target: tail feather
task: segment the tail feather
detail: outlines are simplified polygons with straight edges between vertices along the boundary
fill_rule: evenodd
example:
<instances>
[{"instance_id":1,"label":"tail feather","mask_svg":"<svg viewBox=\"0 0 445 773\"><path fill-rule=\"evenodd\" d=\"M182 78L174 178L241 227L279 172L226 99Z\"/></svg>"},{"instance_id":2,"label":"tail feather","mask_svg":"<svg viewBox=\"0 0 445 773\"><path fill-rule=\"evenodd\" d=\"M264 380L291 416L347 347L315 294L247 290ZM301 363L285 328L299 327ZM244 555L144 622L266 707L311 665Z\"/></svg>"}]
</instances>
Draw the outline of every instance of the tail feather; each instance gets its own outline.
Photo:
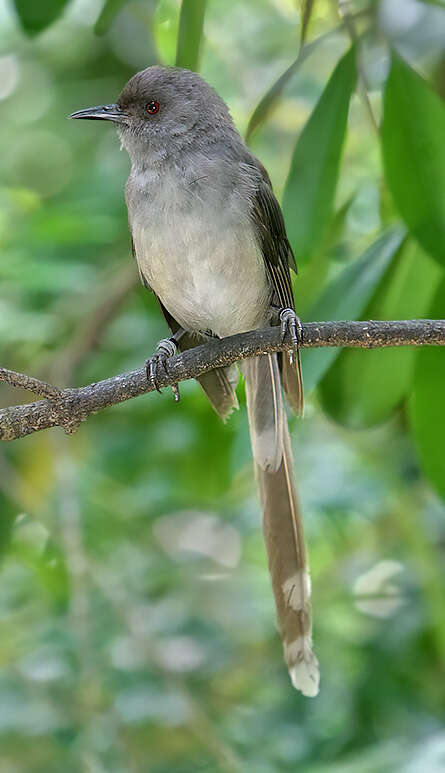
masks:
<instances>
[{"instance_id":1,"label":"tail feather","mask_svg":"<svg viewBox=\"0 0 445 773\"><path fill-rule=\"evenodd\" d=\"M283 387L287 398L290 404L297 416L302 416L304 412L304 395L300 354L299 348L292 361L290 361L288 354L283 353L282 358L282 373Z\"/></svg>"},{"instance_id":2,"label":"tail feather","mask_svg":"<svg viewBox=\"0 0 445 773\"><path fill-rule=\"evenodd\" d=\"M216 368L203 374L197 379L215 411L220 415L221 419L225 422L234 409L238 409L238 402L236 394L236 388L239 376L238 370L236 366L230 366L223 368Z\"/></svg>"},{"instance_id":3,"label":"tail feather","mask_svg":"<svg viewBox=\"0 0 445 773\"><path fill-rule=\"evenodd\" d=\"M318 692L319 675L318 662L312 648L311 630L310 579L304 540L302 522L294 481L291 445L283 405L279 372L275 355L264 355L244 363L249 421L256 474L258 480L263 510L263 528L276 607L278 624L283 643L284 655L294 687L307 696L315 696ZM273 443L267 454L266 437ZM267 415L270 422L265 429ZM261 407L263 417L257 414ZM275 465L269 464L272 458Z\"/></svg>"},{"instance_id":4,"label":"tail feather","mask_svg":"<svg viewBox=\"0 0 445 773\"><path fill-rule=\"evenodd\" d=\"M214 409L225 423L234 409L238 409L238 402L236 394L236 389L239 377L238 368L234 365L225 367L216 368L203 374L197 379L199 383ZM179 347L180 351L184 351L188 349L193 348L200 343L200 337L184 331L179 340Z\"/></svg>"},{"instance_id":5,"label":"tail feather","mask_svg":"<svg viewBox=\"0 0 445 773\"><path fill-rule=\"evenodd\" d=\"M253 455L256 462L264 469L272 472L277 470L281 464L283 444L283 402L281 393L280 378L277 359L275 355L266 355L256 358L243 360L242 367L246 382L247 403Z\"/></svg>"}]
</instances>

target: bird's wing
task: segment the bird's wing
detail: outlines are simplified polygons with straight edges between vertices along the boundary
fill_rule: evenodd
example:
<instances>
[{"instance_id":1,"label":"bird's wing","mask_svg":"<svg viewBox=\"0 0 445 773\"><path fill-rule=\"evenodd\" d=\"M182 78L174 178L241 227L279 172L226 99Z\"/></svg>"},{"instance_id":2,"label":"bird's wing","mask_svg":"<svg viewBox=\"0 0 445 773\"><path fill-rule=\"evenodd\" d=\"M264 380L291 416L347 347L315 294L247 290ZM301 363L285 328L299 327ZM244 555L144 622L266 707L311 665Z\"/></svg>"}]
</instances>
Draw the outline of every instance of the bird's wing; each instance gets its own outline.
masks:
<instances>
[{"instance_id":1,"label":"bird's wing","mask_svg":"<svg viewBox=\"0 0 445 773\"><path fill-rule=\"evenodd\" d=\"M280 309L287 308L295 309L290 272L291 267L296 273L297 269L291 246L287 238L284 221L280 206L274 195L271 183L266 171L258 161L255 165L260 172L261 177L253 199L252 218L264 261L271 288L271 298L272 304ZM303 411L303 386L299 352L292 363L288 357L281 357L282 382L289 402L297 415L301 415Z\"/></svg>"},{"instance_id":2,"label":"bird's wing","mask_svg":"<svg viewBox=\"0 0 445 773\"><path fill-rule=\"evenodd\" d=\"M270 283L273 291L273 302L277 302L278 308L294 308L294 301L290 273L290 269L297 270L291 246L287 238L283 216L280 206L275 196L267 173L262 166L257 164L261 174L261 178L253 199L252 218L256 233L261 249Z\"/></svg>"},{"instance_id":3,"label":"bird's wing","mask_svg":"<svg viewBox=\"0 0 445 773\"><path fill-rule=\"evenodd\" d=\"M145 288L151 293L152 289L148 281L142 272L140 266L139 262L137 259L136 251L134 241L132 235L131 236L131 245L132 253L133 257L136 261L141 281Z\"/></svg>"}]
</instances>

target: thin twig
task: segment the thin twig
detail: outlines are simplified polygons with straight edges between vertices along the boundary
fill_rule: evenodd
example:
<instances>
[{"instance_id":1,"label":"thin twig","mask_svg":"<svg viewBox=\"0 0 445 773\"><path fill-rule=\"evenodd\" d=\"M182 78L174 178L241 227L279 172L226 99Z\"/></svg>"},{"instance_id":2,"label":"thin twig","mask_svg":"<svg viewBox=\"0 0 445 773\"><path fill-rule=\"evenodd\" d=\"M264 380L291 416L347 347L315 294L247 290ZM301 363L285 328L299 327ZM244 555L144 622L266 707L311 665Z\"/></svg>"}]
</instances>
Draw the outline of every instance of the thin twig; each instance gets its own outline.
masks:
<instances>
[{"instance_id":1,"label":"thin twig","mask_svg":"<svg viewBox=\"0 0 445 773\"><path fill-rule=\"evenodd\" d=\"M0 438L7 441L19 438L40 430L62 425L67 433L73 432L91 414L113 405L152 391L154 387L147 381L145 368L136 370L76 389L66 389L57 400L44 400L34 403L6 408L0 411ZM412 320L408 321L320 322L303 324L301 347L358 347L363 348L436 345L445 347L445 320ZM168 387L190 378L195 378L218 367L225 367L243 358L281 351L289 351L292 347L291 341L281 341L280 327L269 327L217 340L195 347L166 360L164 373L159 373L157 380L159 387Z\"/></svg>"},{"instance_id":2,"label":"thin twig","mask_svg":"<svg viewBox=\"0 0 445 773\"><path fill-rule=\"evenodd\" d=\"M4 368L0 368L0 381L6 382L15 387L27 390L46 398L59 398L62 394L62 390L45 382L33 377L11 370Z\"/></svg>"}]
</instances>

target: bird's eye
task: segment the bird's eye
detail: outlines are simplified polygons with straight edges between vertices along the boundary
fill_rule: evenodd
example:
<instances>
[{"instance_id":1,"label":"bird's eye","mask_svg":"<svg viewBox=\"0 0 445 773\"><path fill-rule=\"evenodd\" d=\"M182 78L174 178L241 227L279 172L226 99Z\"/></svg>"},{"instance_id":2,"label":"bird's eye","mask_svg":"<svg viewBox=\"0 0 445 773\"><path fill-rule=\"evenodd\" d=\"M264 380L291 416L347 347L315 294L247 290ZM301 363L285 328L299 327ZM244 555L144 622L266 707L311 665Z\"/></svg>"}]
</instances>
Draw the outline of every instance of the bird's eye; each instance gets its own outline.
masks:
<instances>
[{"instance_id":1,"label":"bird's eye","mask_svg":"<svg viewBox=\"0 0 445 773\"><path fill-rule=\"evenodd\" d=\"M156 114L159 110L160 105L157 101L153 100L146 104L146 112L152 115Z\"/></svg>"}]
</instances>

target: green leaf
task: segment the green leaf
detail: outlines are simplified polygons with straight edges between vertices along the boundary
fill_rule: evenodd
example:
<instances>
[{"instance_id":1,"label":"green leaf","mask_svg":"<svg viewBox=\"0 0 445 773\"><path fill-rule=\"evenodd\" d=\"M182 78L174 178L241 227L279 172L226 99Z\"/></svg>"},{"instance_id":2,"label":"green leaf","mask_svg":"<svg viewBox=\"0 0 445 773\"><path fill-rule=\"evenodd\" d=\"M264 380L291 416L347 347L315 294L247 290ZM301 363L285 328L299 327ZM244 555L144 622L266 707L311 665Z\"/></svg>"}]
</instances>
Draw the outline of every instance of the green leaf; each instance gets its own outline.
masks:
<instances>
[{"instance_id":1,"label":"green leaf","mask_svg":"<svg viewBox=\"0 0 445 773\"><path fill-rule=\"evenodd\" d=\"M342 320L351 320L358 319L362 313L382 276L399 248L404 237L404 231L398 227L394 227L379 237L375 243L356 261L343 270L329 285L305 316L305 321ZM305 389L309 392L315 387L339 354L341 348L302 349L302 358Z\"/></svg>"},{"instance_id":2,"label":"green leaf","mask_svg":"<svg viewBox=\"0 0 445 773\"><path fill-rule=\"evenodd\" d=\"M255 130L266 121L276 106L286 86L293 76L319 45L338 32L342 25L326 33L307 45L300 49L298 56L267 91L254 110L249 120L246 132L246 142L248 142Z\"/></svg>"},{"instance_id":3,"label":"green leaf","mask_svg":"<svg viewBox=\"0 0 445 773\"><path fill-rule=\"evenodd\" d=\"M339 169L341 155L345 138L350 99L356 83L355 49L353 46L337 65L325 89L301 134L295 147L283 197L283 208L288 236L295 253L297 265L305 263L314 253L322 240L331 216Z\"/></svg>"},{"instance_id":4,"label":"green leaf","mask_svg":"<svg viewBox=\"0 0 445 773\"><path fill-rule=\"evenodd\" d=\"M310 308L321 292L326 281L334 251L338 247L342 237L347 216L355 196L351 196L338 210L333 216L322 245L314 259L300 270L298 274L298 280L294 286L295 307L300 315L305 316L306 309Z\"/></svg>"},{"instance_id":5,"label":"green leaf","mask_svg":"<svg viewBox=\"0 0 445 773\"><path fill-rule=\"evenodd\" d=\"M411 425L420 463L425 473L440 495L445 498L445 461L444 444L445 410L444 390L445 380L445 352L443 347L421 347L416 353L413 396L409 407ZM428 316L432 319L443 318L445 309L445 280L444 278L438 288L430 307Z\"/></svg>"},{"instance_id":6,"label":"green leaf","mask_svg":"<svg viewBox=\"0 0 445 773\"><path fill-rule=\"evenodd\" d=\"M114 18L121 8L128 0L106 0L106 1L94 27L95 34L99 36L104 35L110 27Z\"/></svg>"},{"instance_id":7,"label":"green leaf","mask_svg":"<svg viewBox=\"0 0 445 773\"><path fill-rule=\"evenodd\" d=\"M57 17L61 15L65 8L68 4L69 0L14 0L15 9L20 19L21 24L24 30L30 37L38 34L50 25Z\"/></svg>"},{"instance_id":8,"label":"green leaf","mask_svg":"<svg viewBox=\"0 0 445 773\"><path fill-rule=\"evenodd\" d=\"M302 0L301 5L301 11L300 34L300 46L303 46L305 42L310 21L311 17L315 4L315 0Z\"/></svg>"},{"instance_id":9,"label":"green leaf","mask_svg":"<svg viewBox=\"0 0 445 773\"><path fill-rule=\"evenodd\" d=\"M3 491L0 491L0 505L2 514L2 518L0 520L0 563L7 552L10 545L14 521L16 516L16 508L11 503Z\"/></svg>"},{"instance_id":10,"label":"green leaf","mask_svg":"<svg viewBox=\"0 0 445 773\"><path fill-rule=\"evenodd\" d=\"M206 4L206 0L182 0L179 23L176 58L176 65L182 67L197 71L199 68L199 61Z\"/></svg>"},{"instance_id":11,"label":"green leaf","mask_svg":"<svg viewBox=\"0 0 445 773\"><path fill-rule=\"evenodd\" d=\"M180 9L174 0L157 0L155 13L153 19L153 35L159 55L159 59L164 65L171 66L175 64L178 38L179 20Z\"/></svg>"},{"instance_id":12,"label":"green leaf","mask_svg":"<svg viewBox=\"0 0 445 773\"><path fill-rule=\"evenodd\" d=\"M445 8L445 0L421 0L421 2L423 2L427 4L437 6L441 8Z\"/></svg>"},{"instance_id":13,"label":"green leaf","mask_svg":"<svg viewBox=\"0 0 445 773\"><path fill-rule=\"evenodd\" d=\"M411 232L425 249L441 264L445 264L445 106L426 82L396 55L393 55L391 68L384 94L384 110L382 126L382 150L386 179L397 207Z\"/></svg>"},{"instance_id":14,"label":"green leaf","mask_svg":"<svg viewBox=\"0 0 445 773\"><path fill-rule=\"evenodd\" d=\"M416 351L414 348L401 347L366 350L362 349L344 349L321 382L319 393L323 409L335 421L355 429L376 425L388 419L411 389ZM363 319L408 319L425 317L432 297L441 277L441 271L437 264L413 242L406 242L385 272L373 297L363 314Z\"/></svg>"},{"instance_id":15,"label":"green leaf","mask_svg":"<svg viewBox=\"0 0 445 773\"><path fill-rule=\"evenodd\" d=\"M256 107L249 120L245 137L247 143L252 135L257 128L266 121L276 106L282 94L285 87L307 56L299 55L295 61L290 65L278 79L268 90Z\"/></svg>"}]
</instances>

